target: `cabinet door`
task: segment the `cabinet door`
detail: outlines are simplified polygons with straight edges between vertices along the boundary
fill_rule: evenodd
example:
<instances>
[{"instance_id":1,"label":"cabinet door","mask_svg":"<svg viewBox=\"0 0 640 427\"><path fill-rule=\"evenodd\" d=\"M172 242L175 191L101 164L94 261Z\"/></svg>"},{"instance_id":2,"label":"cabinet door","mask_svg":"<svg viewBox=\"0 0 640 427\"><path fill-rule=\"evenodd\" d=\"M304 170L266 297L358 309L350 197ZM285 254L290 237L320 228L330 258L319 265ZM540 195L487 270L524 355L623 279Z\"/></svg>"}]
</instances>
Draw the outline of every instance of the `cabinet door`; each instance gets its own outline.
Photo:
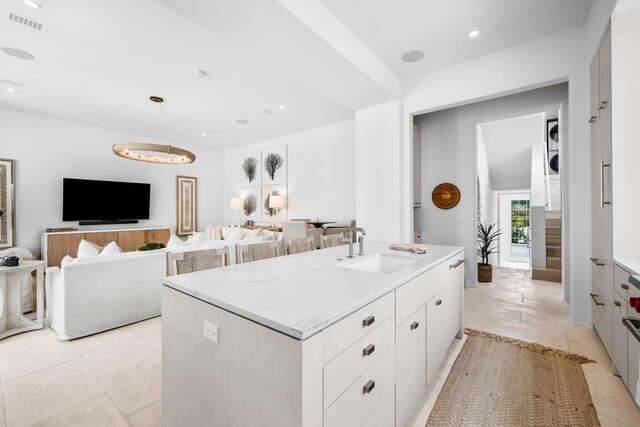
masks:
<instances>
[{"instance_id":1,"label":"cabinet door","mask_svg":"<svg viewBox=\"0 0 640 427\"><path fill-rule=\"evenodd\" d=\"M451 302L451 306L447 313L448 319L447 326L449 329L449 335L453 338L454 336L462 338L464 332L463 321L463 303L462 305L463 292L464 252L446 261L449 269L447 275L446 290L447 297Z\"/></svg>"},{"instance_id":2,"label":"cabinet door","mask_svg":"<svg viewBox=\"0 0 640 427\"><path fill-rule=\"evenodd\" d=\"M47 249L47 256L48 266L60 266L61 261L64 256L69 255L73 257L77 257L77 252L80 241L85 238L85 233L70 233L68 234L56 234L48 236Z\"/></svg>"},{"instance_id":3,"label":"cabinet door","mask_svg":"<svg viewBox=\"0 0 640 427\"><path fill-rule=\"evenodd\" d=\"M148 230L132 230L130 231L122 231L117 233L117 242L121 249L125 252L130 252L135 251L141 246L148 242Z\"/></svg>"},{"instance_id":4,"label":"cabinet door","mask_svg":"<svg viewBox=\"0 0 640 427\"><path fill-rule=\"evenodd\" d=\"M428 301L426 306L427 328L427 339L426 343L427 347L427 387L434 378L436 372L444 359L450 341L448 328L444 328L445 323L446 313L449 308L451 302L446 297L447 288L444 288Z\"/></svg>"},{"instance_id":5,"label":"cabinet door","mask_svg":"<svg viewBox=\"0 0 640 427\"><path fill-rule=\"evenodd\" d=\"M608 354L612 360L612 329L611 325L612 315L612 304L600 295L594 293L592 296L592 308L593 326L598 334L603 345Z\"/></svg>"},{"instance_id":6,"label":"cabinet door","mask_svg":"<svg viewBox=\"0 0 640 427\"><path fill-rule=\"evenodd\" d=\"M596 51L596 55L593 60L590 67L590 121L593 132L593 126L597 126L599 115L598 108L600 96L599 91L599 55Z\"/></svg>"},{"instance_id":7,"label":"cabinet door","mask_svg":"<svg viewBox=\"0 0 640 427\"><path fill-rule=\"evenodd\" d=\"M99 232L95 233L86 233L84 239L95 244L103 247L114 241L117 242L117 232Z\"/></svg>"},{"instance_id":8,"label":"cabinet door","mask_svg":"<svg viewBox=\"0 0 640 427\"><path fill-rule=\"evenodd\" d=\"M167 244L168 241L170 237L170 230L166 228L165 229L161 229L149 230L148 241L149 242L154 242Z\"/></svg>"},{"instance_id":9,"label":"cabinet door","mask_svg":"<svg viewBox=\"0 0 640 427\"><path fill-rule=\"evenodd\" d=\"M627 316L627 301L623 300L617 293L614 295L613 308L612 306L613 314L612 319L613 323L612 327L613 331L613 363L624 382L626 385L628 380L627 373L628 368L627 365L627 327L621 322Z\"/></svg>"},{"instance_id":10,"label":"cabinet door","mask_svg":"<svg viewBox=\"0 0 640 427\"><path fill-rule=\"evenodd\" d=\"M424 305L396 329L396 426L404 426L426 388L426 351L425 306Z\"/></svg>"},{"instance_id":11,"label":"cabinet door","mask_svg":"<svg viewBox=\"0 0 640 427\"><path fill-rule=\"evenodd\" d=\"M420 207L422 203L421 176L421 133L420 129L414 126L413 131L413 207Z\"/></svg>"}]
</instances>

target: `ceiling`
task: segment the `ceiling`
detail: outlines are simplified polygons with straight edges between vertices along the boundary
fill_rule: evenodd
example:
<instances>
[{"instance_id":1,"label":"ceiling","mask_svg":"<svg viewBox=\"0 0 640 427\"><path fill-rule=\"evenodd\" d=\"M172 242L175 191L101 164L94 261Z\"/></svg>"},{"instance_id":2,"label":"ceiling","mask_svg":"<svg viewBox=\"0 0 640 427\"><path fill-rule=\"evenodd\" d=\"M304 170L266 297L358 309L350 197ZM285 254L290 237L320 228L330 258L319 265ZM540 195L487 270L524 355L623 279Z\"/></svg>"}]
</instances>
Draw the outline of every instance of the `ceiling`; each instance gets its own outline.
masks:
<instances>
[{"instance_id":1,"label":"ceiling","mask_svg":"<svg viewBox=\"0 0 640 427\"><path fill-rule=\"evenodd\" d=\"M403 80L443 68L587 23L592 0L486 0L480 1L464 0L319 0L335 16L390 69ZM421 61L409 64L402 62L401 57L404 53L413 50L422 50L426 55ZM480 30L480 35L472 40L466 36L471 30Z\"/></svg>"},{"instance_id":2,"label":"ceiling","mask_svg":"<svg viewBox=\"0 0 640 427\"><path fill-rule=\"evenodd\" d=\"M585 0L550 1L494 0L467 3L460 0L409 1L353 0L134 0L37 0L43 7L37 10L26 7L21 0L6 0L0 3L0 45L23 49L36 56L33 61L18 59L0 52L0 107L126 132L153 94L165 98L165 107L177 129L179 142L228 149L352 118L356 110L400 98L402 79L585 23L591 1ZM160 124L149 117L143 117L132 132L157 138L164 137ZM420 48L428 54L421 62L404 64L398 59L405 51ZM11 12L42 24L41 31L7 18ZM465 38L470 28L479 28L483 33L475 40ZM195 77L194 70L203 70L207 75ZM15 88L15 94L3 90L3 86ZM238 119L248 120L248 124L237 124ZM20 82L20 87L3 81Z\"/></svg>"},{"instance_id":3,"label":"ceiling","mask_svg":"<svg viewBox=\"0 0 640 427\"><path fill-rule=\"evenodd\" d=\"M484 123L480 125L486 150L492 188L502 188L514 183L531 182L531 150L534 142L544 139L544 113L531 115Z\"/></svg>"}]
</instances>

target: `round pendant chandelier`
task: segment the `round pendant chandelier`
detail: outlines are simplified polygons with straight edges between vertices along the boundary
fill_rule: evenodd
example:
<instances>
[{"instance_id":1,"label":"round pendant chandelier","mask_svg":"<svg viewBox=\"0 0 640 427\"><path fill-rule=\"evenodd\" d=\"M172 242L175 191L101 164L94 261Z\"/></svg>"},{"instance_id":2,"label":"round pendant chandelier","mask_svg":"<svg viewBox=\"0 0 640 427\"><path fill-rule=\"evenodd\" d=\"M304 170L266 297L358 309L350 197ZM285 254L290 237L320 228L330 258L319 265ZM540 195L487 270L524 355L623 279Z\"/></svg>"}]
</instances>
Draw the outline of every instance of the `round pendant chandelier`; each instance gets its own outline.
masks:
<instances>
[{"instance_id":1,"label":"round pendant chandelier","mask_svg":"<svg viewBox=\"0 0 640 427\"><path fill-rule=\"evenodd\" d=\"M131 130L144 114L147 109L150 105L157 105L157 107L164 132L167 145L149 142L137 141L114 144L112 148L115 154L126 159L150 163L171 164L184 164L193 163L196 159L195 154L185 149L172 146L169 143L164 116L166 116L168 122L172 124L171 120L166 110L162 104L164 100L160 97L156 96L150 96L151 103L148 104L133 122L123 137L121 141L125 140ZM174 126L174 131L177 132Z\"/></svg>"}]
</instances>

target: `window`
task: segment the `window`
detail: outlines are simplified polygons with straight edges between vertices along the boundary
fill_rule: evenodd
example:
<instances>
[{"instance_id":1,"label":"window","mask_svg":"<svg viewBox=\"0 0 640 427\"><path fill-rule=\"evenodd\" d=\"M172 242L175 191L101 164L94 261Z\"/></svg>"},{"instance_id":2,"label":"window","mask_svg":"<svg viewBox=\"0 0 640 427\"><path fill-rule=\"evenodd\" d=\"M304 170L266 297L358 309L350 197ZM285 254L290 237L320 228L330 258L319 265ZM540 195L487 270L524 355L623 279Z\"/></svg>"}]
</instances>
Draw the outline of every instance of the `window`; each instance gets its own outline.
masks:
<instances>
[{"instance_id":1,"label":"window","mask_svg":"<svg viewBox=\"0 0 640 427\"><path fill-rule=\"evenodd\" d=\"M527 243L530 221L530 215L529 200L511 200L511 254L513 258L529 258L529 249Z\"/></svg>"}]
</instances>

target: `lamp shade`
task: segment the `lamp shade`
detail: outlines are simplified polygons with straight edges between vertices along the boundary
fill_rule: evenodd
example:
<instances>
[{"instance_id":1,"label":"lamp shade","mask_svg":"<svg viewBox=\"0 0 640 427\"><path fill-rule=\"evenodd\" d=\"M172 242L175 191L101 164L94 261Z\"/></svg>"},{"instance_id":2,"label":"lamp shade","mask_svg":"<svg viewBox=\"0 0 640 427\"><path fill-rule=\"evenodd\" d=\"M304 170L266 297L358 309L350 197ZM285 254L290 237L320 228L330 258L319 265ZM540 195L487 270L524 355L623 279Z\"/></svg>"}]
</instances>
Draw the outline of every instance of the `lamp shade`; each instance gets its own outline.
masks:
<instances>
[{"instance_id":1,"label":"lamp shade","mask_svg":"<svg viewBox=\"0 0 640 427\"><path fill-rule=\"evenodd\" d=\"M244 210L245 200L241 198L231 198L231 203L230 205L231 209L236 210Z\"/></svg>"},{"instance_id":2,"label":"lamp shade","mask_svg":"<svg viewBox=\"0 0 640 427\"><path fill-rule=\"evenodd\" d=\"M281 209L285 207L285 200L284 196L278 195L271 195L269 198L269 208L271 209L278 208L276 209Z\"/></svg>"}]
</instances>

